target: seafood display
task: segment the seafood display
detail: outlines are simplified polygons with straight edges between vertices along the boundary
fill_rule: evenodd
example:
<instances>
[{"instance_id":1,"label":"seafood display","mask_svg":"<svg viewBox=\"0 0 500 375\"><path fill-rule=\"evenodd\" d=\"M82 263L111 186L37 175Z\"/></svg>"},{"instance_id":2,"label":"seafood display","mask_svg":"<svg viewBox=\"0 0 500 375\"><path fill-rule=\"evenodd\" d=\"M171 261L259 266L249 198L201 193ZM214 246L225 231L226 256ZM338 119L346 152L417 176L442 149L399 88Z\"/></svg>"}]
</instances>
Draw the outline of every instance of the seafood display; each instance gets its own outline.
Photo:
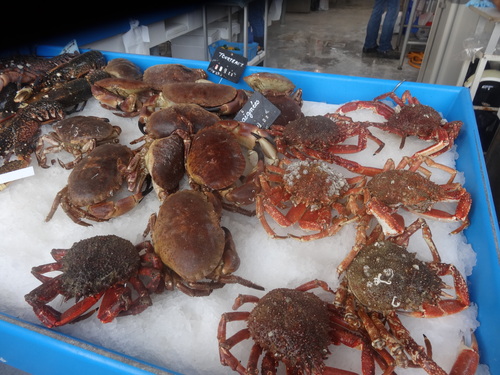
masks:
<instances>
[{"instance_id":1,"label":"seafood display","mask_svg":"<svg viewBox=\"0 0 500 375\"><path fill-rule=\"evenodd\" d=\"M23 233L28 227L43 226L46 233L22 261L30 265L20 270L33 276L23 284L21 318L120 351L116 344L141 343L131 355L180 373L299 374L450 374L474 375L481 364L473 332L477 325L475 308L470 299L467 282L475 255L464 234L474 202L464 186L464 176L456 170L453 146L463 123L432 116L430 136L415 130L394 130L391 122L403 123L404 110L429 113L434 110L406 91L400 98L393 92L369 100L334 104L303 102L301 88L282 75L260 73L245 77L245 82L280 107L283 116L267 129L233 119L253 92L210 81L205 71L168 63L143 69L126 59L103 61L98 52L59 65L57 78L50 74L35 80L11 69L1 74L5 88L16 79L20 86L14 100L25 105L0 123L0 174L32 165L37 176L3 185L0 196L31 198L30 189L37 188L37 208L44 213L30 215L22 225L14 219L12 233ZM101 71L107 74L90 84L91 94L71 102L43 97L53 89ZM147 328L141 339L122 333L114 339L112 331L161 316L162 323ZM179 353L197 346L209 351L210 364ZM149 351L147 336L162 336L165 343ZM173 316L184 321L184 326L169 321ZM451 332L437 333L439 323ZM392 99L394 107L381 100ZM181 344L181 336L191 341ZM103 330L109 338L100 339Z\"/></svg>"}]
</instances>

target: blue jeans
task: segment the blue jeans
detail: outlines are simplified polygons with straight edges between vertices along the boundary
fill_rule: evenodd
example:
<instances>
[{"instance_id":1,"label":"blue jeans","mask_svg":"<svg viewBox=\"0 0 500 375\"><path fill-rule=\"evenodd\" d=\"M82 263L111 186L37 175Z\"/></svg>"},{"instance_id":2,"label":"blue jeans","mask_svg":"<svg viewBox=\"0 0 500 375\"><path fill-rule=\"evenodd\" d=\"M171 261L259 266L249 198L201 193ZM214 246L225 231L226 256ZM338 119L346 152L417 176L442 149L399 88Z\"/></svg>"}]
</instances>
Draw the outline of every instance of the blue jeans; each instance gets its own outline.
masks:
<instances>
[{"instance_id":1,"label":"blue jeans","mask_svg":"<svg viewBox=\"0 0 500 375\"><path fill-rule=\"evenodd\" d=\"M396 20L399 12L400 0L376 0L369 20L367 25L367 29L364 47L365 49L378 47L378 51L383 52L393 49L391 42ZM382 15L386 10L386 13L380 35L379 42L377 43L378 36L380 28Z\"/></svg>"}]
</instances>

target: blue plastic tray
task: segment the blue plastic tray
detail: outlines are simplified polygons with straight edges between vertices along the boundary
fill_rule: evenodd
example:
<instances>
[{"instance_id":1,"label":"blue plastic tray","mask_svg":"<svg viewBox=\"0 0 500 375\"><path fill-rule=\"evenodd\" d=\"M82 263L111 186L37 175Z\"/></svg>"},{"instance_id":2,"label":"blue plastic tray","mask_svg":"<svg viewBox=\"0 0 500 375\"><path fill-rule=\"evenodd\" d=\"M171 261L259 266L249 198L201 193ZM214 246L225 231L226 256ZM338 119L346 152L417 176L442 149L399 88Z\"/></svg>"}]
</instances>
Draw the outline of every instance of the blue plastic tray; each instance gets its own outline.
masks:
<instances>
[{"instance_id":1,"label":"blue plastic tray","mask_svg":"<svg viewBox=\"0 0 500 375\"><path fill-rule=\"evenodd\" d=\"M457 169L465 173L466 179L465 187L473 196L473 205L470 214L471 224L464 233L477 254L477 263L468 279L472 301L478 304L478 318L480 325L476 332L481 354L481 363L488 365L492 375L500 374L500 325L497 317L500 310L500 301L494 296L500 292L499 229L469 91L462 87L445 86L406 82L405 87L416 97L422 98L443 114L448 121L461 120L465 124L456 141L460 157L457 161ZM0 359L15 367L34 374L66 374L70 367L75 374L118 374L173 373L166 369L162 369L120 354L9 316L0 314ZM246 67L245 75L263 71L275 72L288 77L299 87L303 88L304 100L338 104L357 99L371 100L378 95L393 90L398 82L394 81L257 67ZM128 55L104 52L108 59L125 56L143 68L158 64L179 63L190 67L207 69L208 62L137 55ZM38 47L37 53L42 56L53 56L60 53L61 47ZM250 89L243 81L237 85L227 81L223 83ZM220 82L220 77L209 74L211 81Z\"/></svg>"}]
</instances>

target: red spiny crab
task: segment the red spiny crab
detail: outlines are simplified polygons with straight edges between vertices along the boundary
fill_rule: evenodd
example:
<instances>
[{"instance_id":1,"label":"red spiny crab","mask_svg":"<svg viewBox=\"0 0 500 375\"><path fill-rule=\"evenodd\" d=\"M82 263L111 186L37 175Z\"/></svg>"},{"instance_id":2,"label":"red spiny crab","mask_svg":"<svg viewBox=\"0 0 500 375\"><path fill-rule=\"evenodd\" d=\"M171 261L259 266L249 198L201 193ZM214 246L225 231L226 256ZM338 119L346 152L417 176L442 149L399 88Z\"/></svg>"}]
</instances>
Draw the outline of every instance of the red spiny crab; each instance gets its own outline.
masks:
<instances>
[{"instance_id":1,"label":"red spiny crab","mask_svg":"<svg viewBox=\"0 0 500 375\"><path fill-rule=\"evenodd\" d=\"M212 195L192 190L181 190L166 197L157 214L152 214L146 233L151 231L152 245L155 251L167 267L165 281L167 289L172 289L176 287L183 292L192 296L201 296L210 294L214 289L223 287L227 283L238 283L245 286L261 290L264 288L233 274L238 268L240 263L231 234L228 229L220 226L220 207ZM151 246L150 242L146 241L144 246Z\"/></svg>"},{"instance_id":2,"label":"red spiny crab","mask_svg":"<svg viewBox=\"0 0 500 375\"><path fill-rule=\"evenodd\" d=\"M284 238L288 236L279 236L271 227L264 216L266 212L281 226L286 228L298 222L301 229L318 232L311 235L288 235L304 241L316 239L335 234L341 227L340 222L334 221L332 217L332 210L336 210L342 218L340 221L347 220L348 210L345 202L341 202L341 197L355 181L357 177L346 179L325 162L316 160L298 160L282 159L279 166L266 166L266 172L260 175L261 192L257 196L256 204L257 216L267 233L274 238Z\"/></svg>"},{"instance_id":3,"label":"red spiny crab","mask_svg":"<svg viewBox=\"0 0 500 375\"><path fill-rule=\"evenodd\" d=\"M258 176L264 168L265 156L269 155L271 159L275 158L274 148L266 138L268 136L266 132L254 125L233 120L221 120L213 125L202 129L187 140L186 155L186 170L193 188L212 192L225 198L224 208L249 215L255 214L239 207L254 203L255 197L259 190ZM257 150L258 160L253 167L251 162L247 162L247 157L242 150L242 145L245 150Z\"/></svg>"},{"instance_id":4,"label":"red spiny crab","mask_svg":"<svg viewBox=\"0 0 500 375\"><path fill-rule=\"evenodd\" d=\"M446 122L436 110L429 106L421 104L418 99L412 97L409 91L405 91L400 99L393 92L385 93L375 98L374 101L356 101L345 104L337 109L337 112L344 114L362 108L368 108L373 110L387 119L387 122L376 123L372 123L372 125L389 132L394 133L402 137L400 148L404 147L406 136L415 136L426 141L434 141L434 144L417 152L415 155L429 156L434 157L450 149L459 133L463 123L459 121ZM398 105L395 109L380 100L390 98Z\"/></svg>"},{"instance_id":5,"label":"red spiny crab","mask_svg":"<svg viewBox=\"0 0 500 375\"><path fill-rule=\"evenodd\" d=\"M70 249L53 249L51 253L56 262L33 267L32 274L43 283L26 295L25 299L33 308L36 315L44 325L50 328L76 322L87 318L98 309L97 318L104 323L111 322L115 317L124 315L139 314L152 304L150 293L160 291L162 287L161 278L161 261L152 253L140 253L143 249L135 246L129 241L114 235L92 237L75 243ZM47 304L59 295L63 296L65 301L74 298L76 304L61 313ZM60 270L62 273L52 278L43 274ZM99 308L88 312L99 300L102 300ZM146 284L139 277L146 277L150 281ZM139 295L132 297L133 289Z\"/></svg>"},{"instance_id":6,"label":"red spiny crab","mask_svg":"<svg viewBox=\"0 0 500 375\"><path fill-rule=\"evenodd\" d=\"M181 64L158 64L147 68L144 72L143 77L143 81L160 92L165 84L176 82L194 82L206 79L208 75L203 69L189 68Z\"/></svg>"},{"instance_id":7,"label":"red spiny crab","mask_svg":"<svg viewBox=\"0 0 500 375\"><path fill-rule=\"evenodd\" d=\"M331 292L325 282L315 280L293 289L281 288L272 290L261 298L249 295L239 295L233 306L234 311L246 303L255 303L252 311L239 311L223 313L218 328L219 354L222 365L227 366L242 375L259 373L258 365L259 359L263 355L260 374L276 374L280 362L284 364L287 374L337 374L354 375L354 372L326 366L324 362L330 353L328 347L333 344L338 345L342 344L362 350L362 370L364 375L373 374L375 370L374 357L385 368L382 350L380 354L372 349L366 336L360 331L350 330L340 316L340 311L308 290L319 287ZM232 348L247 339L254 341L246 368L231 352ZM246 326L229 338L226 333L228 322L246 321Z\"/></svg>"},{"instance_id":8,"label":"red spiny crab","mask_svg":"<svg viewBox=\"0 0 500 375\"><path fill-rule=\"evenodd\" d=\"M92 151L96 146L107 143L116 143L119 141L118 137L121 133L121 127L110 124L108 119L94 116L74 116L62 120L53 126L53 131L40 137L36 150L36 155L40 166L44 168L48 168L47 161L47 154L58 152L64 150L70 153L75 157L73 161L66 163L59 161L62 166L67 169L73 168L75 164L81 160L83 156ZM49 144L49 147L45 146L45 142Z\"/></svg>"},{"instance_id":9,"label":"red spiny crab","mask_svg":"<svg viewBox=\"0 0 500 375\"><path fill-rule=\"evenodd\" d=\"M313 158L335 163L351 171L362 174L372 175L381 169L362 166L357 163L338 156L340 154L360 152L366 148L368 139L375 141L379 146L375 153L379 152L385 143L372 135L362 123L354 122L348 117L335 114L328 114L324 116L305 116L290 122L285 126L272 125L269 132L276 137L275 140L278 151L288 157L302 159ZM346 139L358 136L358 144L342 144Z\"/></svg>"},{"instance_id":10,"label":"red spiny crab","mask_svg":"<svg viewBox=\"0 0 500 375\"><path fill-rule=\"evenodd\" d=\"M440 256L432 239L432 234L424 219L419 218L405 229L401 235L385 239L378 225L368 238L364 238L354 246L351 254L347 258L353 260L345 263L345 276L337 293L335 302L339 306L344 306L346 310L345 318L354 327L364 326L368 329L373 345L376 349L387 347L395 359L398 366L403 367L417 365L431 374L446 374L419 345L417 345L399 320L397 313L407 314L414 317L427 318L440 317L460 312L471 305L466 281L454 265L441 262ZM432 262L425 262L418 259L415 254L407 250L409 238L420 229L433 258ZM442 289L451 288L440 278L448 275L452 277L456 296L444 293ZM469 355L469 360L474 361L475 355ZM412 363L405 353L410 355ZM344 270L339 266L339 273ZM385 326L384 319L390 327ZM473 375L474 371L465 373Z\"/></svg>"},{"instance_id":11,"label":"red spiny crab","mask_svg":"<svg viewBox=\"0 0 500 375\"><path fill-rule=\"evenodd\" d=\"M458 228L452 231L454 235L467 227L469 223L468 215L472 203L470 194L458 183L453 182L457 171L449 167L435 162L430 157L421 157L419 158L404 158L398 166L394 167L392 160L388 161L382 172L376 175L360 187L355 188L350 192L362 191L364 196L364 204L368 213L376 217L383 228L386 235L400 234L404 229L404 224L401 217L396 211L400 206L418 215L438 220L447 221L458 221L462 223ZM429 165L449 172L452 176L447 183L440 185L430 180L430 175L422 175L419 171L423 162ZM449 213L433 207L437 202L458 202L454 213ZM403 169L409 164L409 169Z\"/></svg>"},{"instance_id":12,"label":"red spiny crab","mask_svg":"<svg viewBox=\"0 0 500 375\"><path fill-rule=\"evenodd\" d=\"M150 190L146 188L145 192L137 191L130 195L113 202L111 198L122 186L127 177L127 167L134 155L134 151L124 145L118 144L105 144L97 147L77 164L72 170L68 178L68 184L56 195L51 209L46 219L47 222L52 218L59 205L74 222L80 225L87 226L92 225L84 222L82 218L99 222L108 220L126 213L135 207Z\"/></svg>"}]
</instances>

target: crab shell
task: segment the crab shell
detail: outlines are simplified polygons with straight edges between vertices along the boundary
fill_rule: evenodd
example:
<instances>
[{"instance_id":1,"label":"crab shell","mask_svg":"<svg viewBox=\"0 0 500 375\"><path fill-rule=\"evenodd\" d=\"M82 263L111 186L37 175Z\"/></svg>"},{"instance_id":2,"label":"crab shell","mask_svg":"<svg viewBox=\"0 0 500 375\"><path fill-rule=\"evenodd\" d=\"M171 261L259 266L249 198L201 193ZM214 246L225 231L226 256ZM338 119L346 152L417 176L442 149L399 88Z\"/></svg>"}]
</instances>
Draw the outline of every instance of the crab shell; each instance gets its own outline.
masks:
<instances>
[{"instance_id":1,"label":"crab shell","mask_svg":"<svg viewBox=\"0 0 500 375\"><path fill-rule=\"evenodd\" d=\"M168 137L153 140L149 146L145 158L145 163L151 177L153 186L160 200L163 200L167 195L176 191L185 173L184 158L184 144L182 139L178 136L174 134Z\"/></svg>"},{"instance_id":2,"label":"crab shell","mask_svg":"<svg viewBox=\"0 0 500 375\"><path fill-rule=\"evenodd\" d=\"M207 78L207 73L202 69L189 68L181 64L158 64L150 67L145 70L143 76L143 81L147 83L157 90L161 90L165 84L176 82L194 82L198 80Z\"/></svg>"},{"instance_id":3,"label":"crab shell","mask_svg":"<svg viewBox=\"0 0 500 375\"><path fill-rule=\"evenodd\" d=\"M124 180L124 177L120 170L119 164L126 166L134 155L133 151L125 145L117 144L104 144L94 149L88 156L75 166L68 178L68 195L71 202L75 205L81 207L101 202L113 195L113 193L119 190Z\"/></svg>"},{"instance_id":4,"label":"crab shell","mask_svg":"<svg viewBox=\"0 0 500 375\"><path fill-rule=\"evenodd\" d=\"M180 190L166 198L159 209L152 233L152 239L155 250L164 263L186 281L196 282L203 279L214 272L221 262L224 252L226 237L225 232L220 225L220 212L216 211L213 205L204 193L192 190ZM239 264L234 267L238 268Z\"/></svg>"},{"instance_id":5,"label":"crab shell","mask_svg":"<svg viewBox=\"0 0 500 375\"><path fill-rule=\"evenodd\" d=\"M144 130L144 132L154 138L160 138L168 136L177 129L181 129L185 131L193 134L206 127L214 124L221 119L214 113L208 111L196 104L186 103L179 103L159 110L151 114L147 120Z\"/></svg>"},{"instance_id":6,"label":"crab shell","mask_svg":"<svg viewBox=\"0 0 500 375\"><path fill-rule=\"evenodd\" d=\"M196 184L208 187L215 190L220 190L229 187L237 181L244 173L246 166L246 161L235 135L228 131L217 126L213 126L201 130L194 135L187 158L186 169L190 177Z\"/></svg>"},{"instance_id":7,"label":"crab shell","mask_svg":"<svg viewBox=\"0 0 500 375\"><path fill-rule=\"evenodd\" d=\"M143 75L142 69L137 65L131 61L125 58L116 58L109 61L104 69L104 71L114 77L119 78L124 78L137 80L141 80Z\"/></svg>"},{"instance_id":8,"label":"crab shell","mask_svg":"<svg viewBox=\"0 0 500 375\"><path fill-rule=\"evenodd\" d=\"M162 87L162 94L164 101L176 103L192 103L197 104L208 110L227 115L237 113L247 101L248 97L244 91L228 85L209 82L177 82L166 84Z\"/></svg>"},{"instance_id":9,"label":"crab shell","mask_svg":"<svg viewBox=\"0 0 500 375\"><path fill-rule=\"evenodd\" d=\"M416 311L426 302L436 306L440 299L441 291L445 286L440 277L423 262L416 258L415 253L408 252L405 247L396 244L390 241L380 241L362 248L352 262L346 272L349 288L360 303L372 310L382 312L395 310Z\"/></svg>"},{"instance_id":10,"label":"crab shell","mask_svg":"<svg viewBox=\"0 0 500 375\"><path fill-rule=\"evenodd\" d=\"M288 78L277 73L263 72L259 73L254 73L243 78L246 83L254 90L259 92L266 96L271 95L291 95L295 88L295 84Z\"/></svg>"}]
</instances>

